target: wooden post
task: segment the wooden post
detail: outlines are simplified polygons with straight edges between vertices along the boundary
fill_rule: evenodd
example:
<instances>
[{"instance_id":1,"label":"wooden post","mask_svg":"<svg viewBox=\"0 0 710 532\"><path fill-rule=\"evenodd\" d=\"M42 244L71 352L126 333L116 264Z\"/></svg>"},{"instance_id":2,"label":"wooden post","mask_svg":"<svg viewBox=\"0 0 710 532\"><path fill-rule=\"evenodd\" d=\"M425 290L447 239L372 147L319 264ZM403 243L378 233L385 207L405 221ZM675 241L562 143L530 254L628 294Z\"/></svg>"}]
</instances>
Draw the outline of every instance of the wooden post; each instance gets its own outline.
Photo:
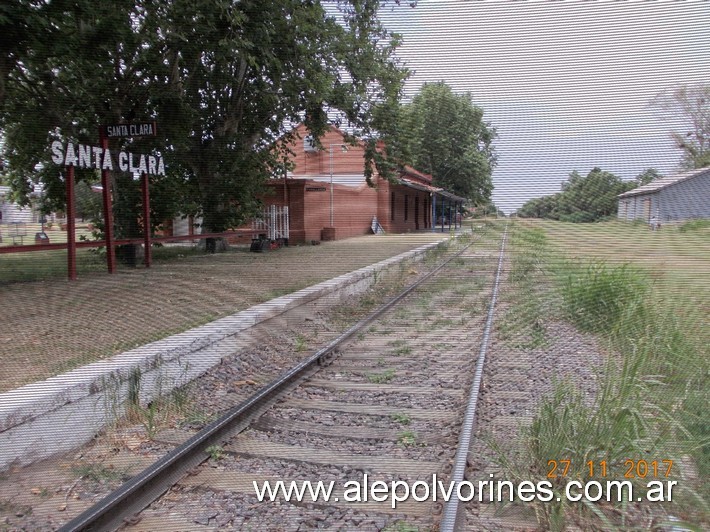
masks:
<instances>
[{"instance_id":1,"label":"wooden post","mask_svg":"<svg viewBox=\"0 0 710 532\"><path fill-rule=\"evenodd\" d=\"M143 173L141 177L143 209L144 241L144 263L146 268L150 268L152 263L151 236L150 206L149 187L149 177L147 173Z\"/></svg>"},{"instance_id":2,"label":"wooden post","mask_svg":"<svg viewBox=\"0 0 710 532\"><path fill-rule=\"evenodd\" d=\"M75 216L74 181L74 166L69 166L66 175L66 195L67 235L68 280L73 281L77 280L76 259Z\"/></svg>"},{"instance_id":3,"label":"wooden post","mask_svg":"<svg viewBox=\"0 0 710 532\"><path fill-rule=\"evenodd\" d=\"M114 274L116 271L116 260L114 244L113 229L112 201L109 175L108 170L102 170L101 175L104 222L104 233L106 245L107 265L109 274ZM105 134L104 128L100 126L100 143L105 154L108 147L108 140Z\"/></svg>"}]
</instances>

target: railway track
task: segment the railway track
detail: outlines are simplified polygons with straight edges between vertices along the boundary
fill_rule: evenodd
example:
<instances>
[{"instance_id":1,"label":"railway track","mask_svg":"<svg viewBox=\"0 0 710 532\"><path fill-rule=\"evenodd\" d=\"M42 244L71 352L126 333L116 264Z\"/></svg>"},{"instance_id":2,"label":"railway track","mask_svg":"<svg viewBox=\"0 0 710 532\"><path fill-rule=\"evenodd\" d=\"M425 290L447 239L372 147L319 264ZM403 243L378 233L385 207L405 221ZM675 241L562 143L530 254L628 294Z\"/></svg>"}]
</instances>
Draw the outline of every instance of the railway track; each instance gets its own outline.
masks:
<instances>
[{"instance_id":1,"label":"railway track","mask_svg":"<svg viewBox=\"0 0 710 532\"><path fill-rule=\"evenodd\" d=\"M484 363L505 245L505 233L498 247L467 246L382 307L318 349L315 353L238 405L66 525L61 530L99 530L123 527L132 530L223 528L263 530L329 528L376 530L412 527L453 530L463 524L461 507L433 498L437 479L444 486L464 478ZM306 481L332 487L331 495L288 502L282 493L259 502L255 489L264 490L267 481L275 490L279 481L297 486ZM410 487L418 486L408 497L393 504L392 493L383 498L383 486L389 486L400 499Z\"/></svg>"}]
</instances>

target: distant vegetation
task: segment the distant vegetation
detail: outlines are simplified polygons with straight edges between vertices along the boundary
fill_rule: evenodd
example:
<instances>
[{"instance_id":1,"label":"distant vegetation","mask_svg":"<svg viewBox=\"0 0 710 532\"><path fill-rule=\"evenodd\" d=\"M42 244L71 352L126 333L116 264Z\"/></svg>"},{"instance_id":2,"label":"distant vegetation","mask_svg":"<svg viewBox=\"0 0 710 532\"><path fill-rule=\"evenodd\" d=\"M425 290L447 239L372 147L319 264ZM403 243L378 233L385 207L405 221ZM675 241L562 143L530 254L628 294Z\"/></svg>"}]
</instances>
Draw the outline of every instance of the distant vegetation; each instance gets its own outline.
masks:
<instances>
[{"instance_id":1,"label":"distant vegetation","mask_svg":"<svg viewBox=\"0 0 710 532\"><path fill-rule=\"evenodd\" d=\"M596 167L585 178L575 170L570 175L568 179L562 186L562 191L556 194L530 200L523 205L517 212L518 217L531 218L542 218L570 222L595 222L616 216L618 205L617 196L634 188L647 184L661 176L656 169L650 168L641 173L632 181L623 181L615 175Z\"/></svg>"},{"instance_id":2,"label":"distant vegetation","mask_svg":"<svg viewBox=\"0 0 710 532\"><path fill-rule=\"evenodd\" d=\"M710 219L698 219L696 220L691 220L682 224L679 228L679 232L686 232L697 231L710 228Z\"/></svg>"}]
</instances>

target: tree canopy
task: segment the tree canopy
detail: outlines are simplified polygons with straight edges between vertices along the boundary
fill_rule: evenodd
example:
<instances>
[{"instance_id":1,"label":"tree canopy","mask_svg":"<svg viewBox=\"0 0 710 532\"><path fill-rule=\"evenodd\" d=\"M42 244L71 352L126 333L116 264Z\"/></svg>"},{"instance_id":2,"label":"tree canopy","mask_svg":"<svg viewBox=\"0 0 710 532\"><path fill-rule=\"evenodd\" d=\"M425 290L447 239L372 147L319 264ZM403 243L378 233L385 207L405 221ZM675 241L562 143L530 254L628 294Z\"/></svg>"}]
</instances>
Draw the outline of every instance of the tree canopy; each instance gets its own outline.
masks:
<instances>
[{"instance_id":1,"label":"tree canopy","mask_svg":"<svg viewBox=\"0 0 710 532\"><path fill-rule=\"evenodd\" d=\"M557 194L529 200L517 211L518 216L527 217L545 218L570 222L592 222L599 221L614 215L617 211L618 204L617 196L637 186L635 182L624 182L618 177L597 167L591 170L586 176L582 176L576 170L571 173L568 179L562 186L563 190Z\"/></svg>"},{"instance_id":2,"label":"tree canopy","mask_svg":"<svg viewBox=\"0 0 710 532\"><path fill-rule=\"evenodd\" d=\"M379 19L380 0L355 0L332 2L289 0L138 0L49 2L21 0L0 10L0 28L9 25L20 30L19 41L0 40L7 57L0 59L0 128L4 136L8 178L20 197L28 192L34 180L43 180L51 207L62 207L65 201L62 177L49 162L49 140L60 137L97 145L99 124L154 120L158 123L156 139L111 140L111 149L130 147L134 151L159 150L165 158L168 176L151 176L154 219L159 221L177 213L202 215L205 232L221 231L238 225L253 213L262 184L286 160L274 140L289 134L288 123L303 121L316 136L324 132L330 122L345 123L366 142L369 172L377 165L386 173L389 155L375 150L376 141L391 136L405 71L392 56L399 38L384 28ZM112 176L118 236L134 236L140 201L137 186L130 175L113 172ZM95 171L81 170L77 179L93 182Z\"/></svg>"},{"instance_id":3,"label":"tree canopy","mask_svg":"<svg viewBox=\"0 0 710 532\"><path fill-rule=\"evenodd\" d=\"M638 186L642 186L650 183L658 178L662 177L660 173L657 169L653 168L648 168L635 177L634 181Z\"/></svg>"},{"instance_id":4,"label":"tree canopy","mask_svg":"<svg viewBox=\"0 0 710 532\"><path fill-rule=\"evenodd\" d=\"M493 142L496 136L495 128L483 120L483 109L473 104L471 94L456 94L443 82L424 85L411 102L402 108L401 129L398 139L407 162L416 168L432 175L434 184L471 200L476 204L484 204L489 201L493 187L491 175L496 162L496 157Z\"/></svg>"},{"instance_id":5,"label":"tree canopy","mask_svg":"<svg viewBox=\"0 0 710 532\"><path fill-rule=\"evenodd\" d=\"M710 166L710 83L692 85L683 85L673 90L662 92L653 100L652 105L660 111L663 117L673 125L671 135L677 145L683 152L682 165L690 170Z\"/></svg>"}]
</instances>

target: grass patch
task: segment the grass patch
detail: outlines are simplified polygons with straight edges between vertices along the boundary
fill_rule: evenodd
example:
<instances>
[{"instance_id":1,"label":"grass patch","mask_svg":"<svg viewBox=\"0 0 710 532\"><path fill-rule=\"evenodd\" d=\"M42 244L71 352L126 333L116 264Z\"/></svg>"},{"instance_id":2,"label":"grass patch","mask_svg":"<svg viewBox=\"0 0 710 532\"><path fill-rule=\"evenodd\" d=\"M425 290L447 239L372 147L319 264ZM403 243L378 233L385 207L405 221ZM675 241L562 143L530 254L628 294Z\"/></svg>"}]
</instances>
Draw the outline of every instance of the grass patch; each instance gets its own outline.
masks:
<instances>
[{"instance_id":1,"label":"grass patch","mask_svg":"<svg viewBox=\"0 0 710 532\"><path fill-rule=\"evenodd\" d=\"M510 231L510 245L511 265L508 280L509 288L502 294L509 304L507 311L497 325L499 337L512 347L522 349L533 349L545 346L547 342L544 318L554 315L549 295L544 287L549 283L549 274L543 266L548 249L547 240L543 231L526 229L514 224Z\"/></svg>"},{"instance_id":2,"label":"grass patch","mask_svg":"<svg viewBox=\"0 0 710 532\"><path fill-rule=\"evenodd\" d=\"M698 219L686 222L679 226L678 230L683 233L704 230L710 228L710 219Z\"/></svg>"},{"instance_id":3,"label":"grass patch","mask_svg":"<svg viewBox=\"0 0 710 532\"><path fill-rule=\"evenodd\" d=\"M706 418L708 395L707 319L684 294L677 293L674 300L666 300L668 279L634 265L607 263L597 258L562 260L546 246L537 229L531 231L518 227L512 244L535 246L530 250L515 250L522 259L511 268L512 308L504 318L502 331L512 339L521 330L534 332L539 316L563 316L582 330L596 334L599 342L609 355L595 398L584 395L570 383L556 383L553 393L543 399L516 451L504 448L502 443L491 442L508 480L539 482L550 474L550 460L569 460L572 468L565 479L562 475L552 477L554 496L551 502L532 502L541 527L548 530L581 529L635 529L650 518L660 527L675 519L676 525L699 529L710 521L707 501L710 488L702 481L710 476L710 430ZM671 503L575 503L565 500L564 484L571 479L589 480L589 464L606 466L608 477L595 479L634 482L634 497L643 496L648 480L668 480L664 478L625 478L629 460L650 463L673 459L676 469L670 480L678 480ZM557 283L543 293L532 279L554 279ZM689 462L697 473L697 481L678 469ZM534 250L546 249L545 256Z\"/></svg>"},{"instance_id":4,"label":"grass patch","mask_svg":"<svg viewBox=\"0 0 710 532\"><path fill-rule=\"evenodd\" d=\"M297 335L294 341L294 347L295 351L300 353L301 352L305 351L307 348L308 342L306 338L306 337L301 334L297 334Z\"/></svg>"},{"instance_id":5,"label":"grass patch","mask_svg":"<svg viewBox=\"0 0 710 532\"><path fill-rule=\"evenodd\" d=\"M564 303L565 317L582 331L599 333L608 331L618 323L623 312L642 303L650 288L645 275L640 271L626 264L619 266L612 266L596 261L586 264L577 262L564 264L560 290Z\"/></svg>"},{"instance_id":6,"label":"grass patch","mask_svg":"<svg viewBox=\"0 0 710 532\"><path fill-rule=\"evenodd\" d=\"M380 373L371 373L366 376L367 380L371 383L376 384L383 384L389 382L394 378L395 374L395 370L390 369Z\"/></svg>"},{"instance_id":7,"label":"grass patch","mask_svg":"<svg viewBox=\"0 0 710 532\"><path fill-rule=\"evenodd\" d=\"M209 456L212 461L218 461L225 457L226 453L223 447L219 445L213 445L206 448L205 451Z\"/></svg>"},{"instance_id":8,"label":"grass patch","mask_svg":"<svg viewBox=\"0 0 710 532\"><path fill-rule=\"evenodd\" d=\"M412 353L412 349L411 346L406 345L402 345L400 346L395 348L391 353L395 356L399 356L408 355Z\"/></svg>"},{"instance_id":9,"label":"grass patch","mask_svg":"<svg viewBox=\"0 0 710 532\"><path fill-rule=\"evenodd\" d=\"M410 424L411 422L411 418L409 415L402 413L396 413L391 415L391 418L396 422L406 426Z\"/></svg>"},{"instance_id":10,"label":"grass patch","mask_svg":"<svg viewBox=\"0 0 710 532\"><path fill-rule=\"evenodd\" d=\"M412 431L404 431L398 435L397 442L400 445L404 447L411 447L417 445L416 434Z\"/></svg>"},{"instance_id":11,"label":"grass patch","mask_svg":"<svg viewBox=\"0 0 710 532\"><path fill-rule=\"evenodd\" d=\"M89 463L87 464L83 464L72 467L72 472L79 477L100 484L105 484L111 482L122 481L127 479L126 472L112 467L97 463Z\"/></svg>"}]
</instances>

